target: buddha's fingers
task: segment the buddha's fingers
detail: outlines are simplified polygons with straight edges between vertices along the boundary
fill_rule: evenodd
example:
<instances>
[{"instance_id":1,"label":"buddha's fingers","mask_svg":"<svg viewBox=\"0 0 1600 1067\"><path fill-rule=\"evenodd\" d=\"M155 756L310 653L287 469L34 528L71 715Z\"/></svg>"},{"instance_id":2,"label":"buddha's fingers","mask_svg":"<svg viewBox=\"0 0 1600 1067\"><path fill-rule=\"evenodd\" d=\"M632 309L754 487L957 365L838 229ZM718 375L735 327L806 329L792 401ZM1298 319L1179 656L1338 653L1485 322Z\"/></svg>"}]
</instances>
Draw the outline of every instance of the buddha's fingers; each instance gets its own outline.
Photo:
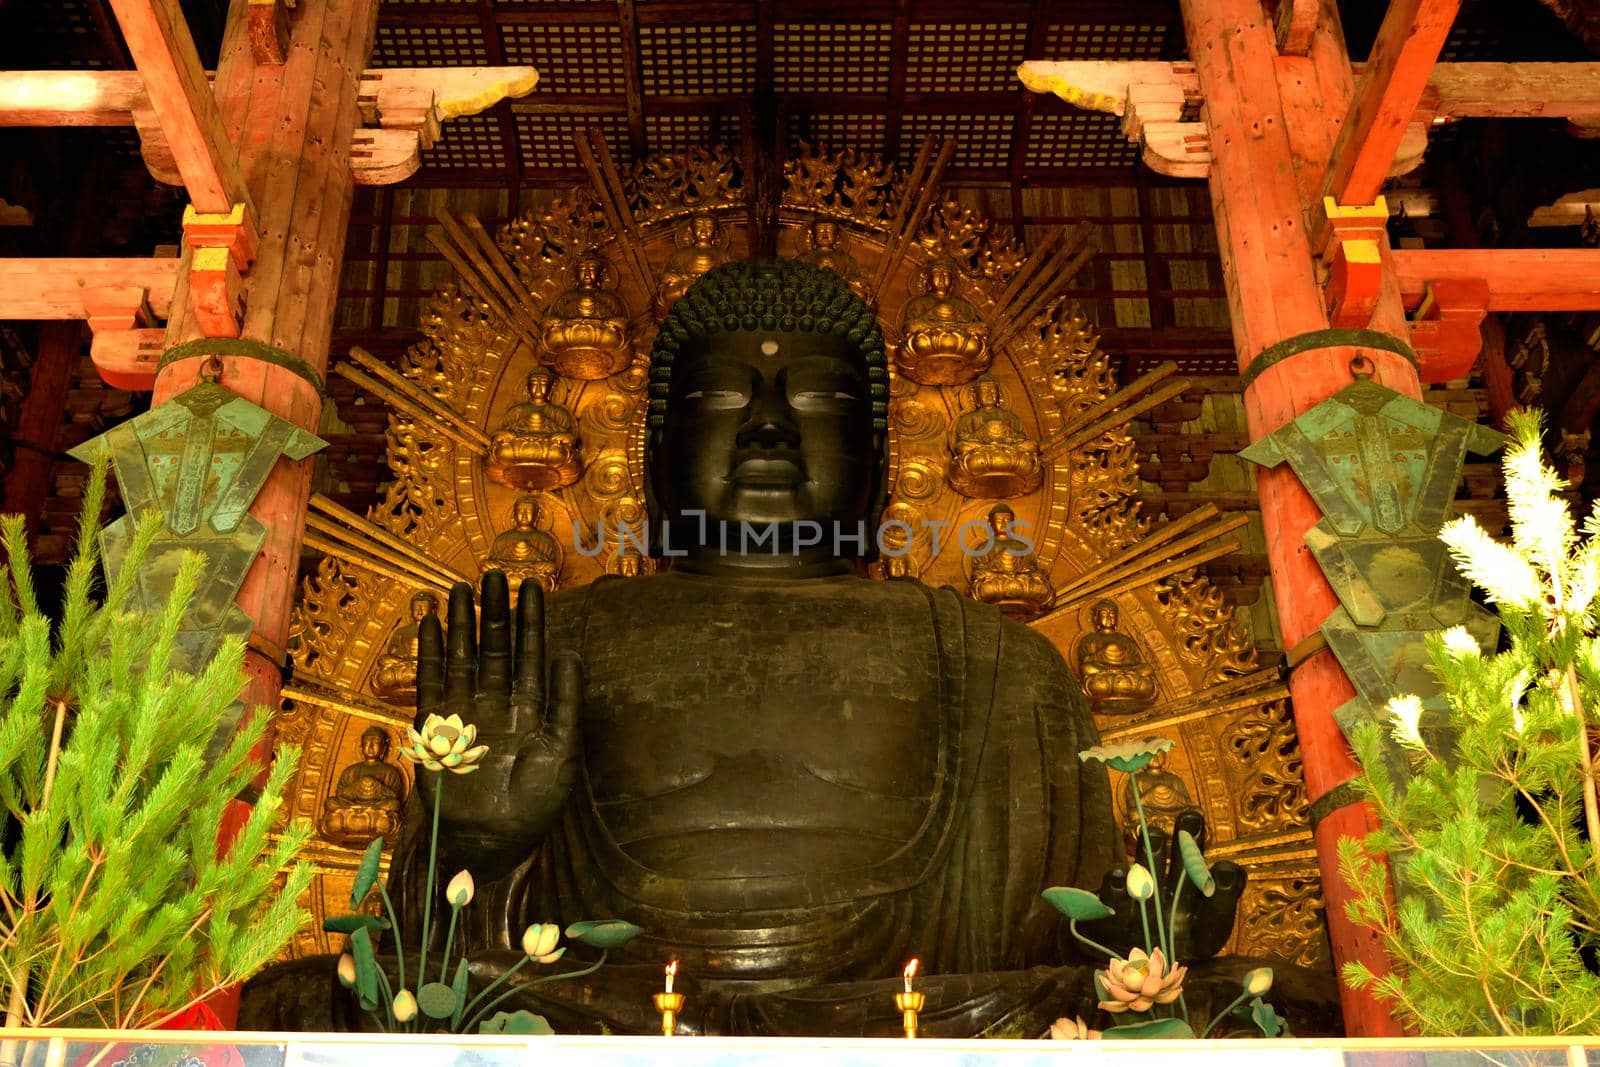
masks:
<instances>
[{"instance_id":1,"label":"buddha's fingers","mask_svg":"<svg viewBox=\"0 0 1600 1067\"><path fill-rule=\"evenodd\" d=\"M446 637L448 652L445 664L444 702L446 713L471 716L477 671L476 616L472 587L464 582L453 585L450 596Z\"/></svg>"},{"instance_id":2,"label":"buddha's fingers","mask_svg":"<svg viewBox=\"0 0 1600 1067\"><path fill-rule=\"evenodd\" d=\"M546 728L559 750L569 753L575 751L578 717L583 698L584 681L581 657L576 651L564 650L554 656L551 668L551 696Z\"/></svg>"},{"instance_id":3,"label":"buddha's fingers","mask_svg":"<svg viewBox=\"0 0 1600 1067\"><path fill-rule=\"evenodd\" d=\"M491 570L482 578L479 620L480 632L476 686L476 695L503 699L509 697L512 649L511 618L508 582L503 572Z\"/></svg>"},{"instance_id":4,"label":"buddha's fingers","mask_svg":"<svg viewBox=\"0 0 1600 1067\"><path fill-rule=\"evenodd\" d=\"M418 632L416 727L420 729L428 714L437 713L445 699L446 656L443 629L438 618L431 614L420 620Z\"/></svg>"},{"instance_id":5,"label":"buddha's fingers","mask_svg":"<svg viewBox=\"0 0 1600 1067\"><path fill-rule=\"evenodd\" d=\"M543 714L545 661L544 650L544 590L536 579L529 578L522 581L519 588L517 612L515 674L513 694L519 723L524 715L539 716Z\"/></svg>"}]
</instances>

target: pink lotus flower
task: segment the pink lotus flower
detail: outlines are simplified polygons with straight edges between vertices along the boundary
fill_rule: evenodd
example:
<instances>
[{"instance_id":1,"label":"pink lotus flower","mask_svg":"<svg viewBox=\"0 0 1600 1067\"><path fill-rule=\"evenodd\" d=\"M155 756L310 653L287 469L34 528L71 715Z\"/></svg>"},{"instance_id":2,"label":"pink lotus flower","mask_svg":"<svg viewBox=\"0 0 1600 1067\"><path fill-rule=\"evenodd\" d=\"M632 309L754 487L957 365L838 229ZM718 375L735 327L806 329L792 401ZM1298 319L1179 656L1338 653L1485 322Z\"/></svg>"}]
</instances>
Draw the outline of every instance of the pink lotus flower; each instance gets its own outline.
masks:
<instances>
[{"instance_id":1,"label":"pink lotus flower","mask_svg":"<svg viewBox=\"0 0 1600 1067\"><path fill-rule=\"evenodd\" d=\"M1111 1013L1146 1012L1155 1004L1170 1004L1180 996L1187 968L1181 965L1170 967L1163 953L1159 948L1148 956L1142 949L1134 948L1127 959L1111 958L1107 969L1095 972L1095 981L1102 998L1099 1002L1099 1008Z\"/></svg>"}]
</instances>

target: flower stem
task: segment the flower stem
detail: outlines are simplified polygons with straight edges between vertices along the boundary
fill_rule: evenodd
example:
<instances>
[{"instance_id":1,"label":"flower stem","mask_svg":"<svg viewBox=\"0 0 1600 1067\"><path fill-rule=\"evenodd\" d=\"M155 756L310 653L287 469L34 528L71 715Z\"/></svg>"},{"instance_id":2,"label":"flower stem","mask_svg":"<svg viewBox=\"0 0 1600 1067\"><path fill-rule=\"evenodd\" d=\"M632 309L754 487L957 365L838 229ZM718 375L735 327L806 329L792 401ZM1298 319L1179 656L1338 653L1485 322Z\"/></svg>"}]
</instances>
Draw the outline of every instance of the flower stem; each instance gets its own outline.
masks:
<instances>
[{"instance_id":1,"label":"flower stem","mask_svg":"<svg viewBox=\"0 0 1600 1067\"><path fill-rule=\"evenodd\" d=\"M1069 919L1069 930L1073 936L1086 945L1113 958L1120 958L1118 953L1091 939L1077 930L1076 920Z\"/></svg>"},{"instance_id":2,"label":"flower stem","mask_svg":"<svg viewBox=\"0 0 1600 1067\"><path fill-rule=\"evenodd\" d=\"M1144 934L1146 954L1153 954L1157 946L1152 946L1148 909L1148 901L1142 899L1138 901ZM1158 904L1156 909L1159 923L1160 908Z\"/></svg>"},{"instance_id":3,"label":"flower stem","mask_svg":"<svg viewBox=\"0 0 1600 1067\"><path fill-rule=\"evenodd\" d=\"M1172 944L1169 953L1169 965L1176 965L1177 959L1175 954L1176 940L1176 914L1180 896L1187 880L1187 874L1180 874L1173 894L1169 916L1168 927Z\"/></svg>"},{"instance_id":4,"label":"flower stem","mask_svg":"<svg viewBox=\"0 0 1600 1067\"><path fill-rule=\"evenodd\" d=\"M509 979L513 975L530 961L531 957L525 956L493 981L467 1004L462 1014L470 1017L478 1003Z\"/></svg>"},{"instance_id":5,"label":"flower stem","mask_svg":"<svg viewBox=\"0 0 1600 1067\"><path fill-rule=\"evenodd\" d=\"M491 1010L516 993L540 984L561 980L575 979L595 972L605 963L609 953L608 949L602 951L601 958L589 967L571 972L538 978L507 990L494 1000L480 1008L466 1024L469 1029L479 1021L478 1017Z\"/></svg>"},{"instance_id":6,"label":"flower stem","mask_svg":"<svg viewBox=\"0 0 1600 1067\"><path fill-rule=\"evenodd\" d=\"M1247 989L1238 995L1234 1000L1215 1016L1200 1035L1202 1039L1208 1036L1217 1024L1236 1007L1245 1001L1250 995Z\"/></svg>"},{"instance_id":7,"label":"flower stem","mask_svg":"<svg viewBox=\"0 0 1600 1067\"><path fill-rule=\"evenodd\" d=\"M447 970L454 936L461 907L452 903L450 920L447 933L447 937L440 963L440 973L439 982L444 983L447 978Z\"/></svg>"},{"instance_id":8,"label":"flower stem","mask_svg":"<svg viewBox=\"0 0 1600 1067\"><path fill-rule=\"evenodd\" d=\"M405 957L401 935L400 924L390 897L382 880L378 880L378 888L390 922L390 929L393 935L395 952L397 960L399 984L402 988L406 987Z\"/></svg>"},{"instance_id":9,"label":"flower stem","mask_svg":"<svg viewBox=\"0 0 1600 1067\"><path fill-rule=\"evenodd\" d=\"M426 962L431 933L431 907L434 895L438 838L439 834L440 806L444 777L441 772L435 785L428 865L424 898L424 912L420 941L417 973L419 980L426 974Z\"/></svg>"},{"instance_id":10,"label":"flower stem","mask_svg":"<svg viewBox=\"0 0 1600 1067\"><path fill-rule=\"evenodd\" d=\"M1133 793L1141 835L1152 878L1159 886L1160 878L1155 859L1146 816L1142 805L1141 792L1138 785L1138 771L1131 773L1133 785ZM1169 942L1164 925L1159 901L1156 908L1157 933L1170 965L1174 962L1172 946ZM1148 941L1148 931L1146 935Z\"/></svg>"}]
</instances>

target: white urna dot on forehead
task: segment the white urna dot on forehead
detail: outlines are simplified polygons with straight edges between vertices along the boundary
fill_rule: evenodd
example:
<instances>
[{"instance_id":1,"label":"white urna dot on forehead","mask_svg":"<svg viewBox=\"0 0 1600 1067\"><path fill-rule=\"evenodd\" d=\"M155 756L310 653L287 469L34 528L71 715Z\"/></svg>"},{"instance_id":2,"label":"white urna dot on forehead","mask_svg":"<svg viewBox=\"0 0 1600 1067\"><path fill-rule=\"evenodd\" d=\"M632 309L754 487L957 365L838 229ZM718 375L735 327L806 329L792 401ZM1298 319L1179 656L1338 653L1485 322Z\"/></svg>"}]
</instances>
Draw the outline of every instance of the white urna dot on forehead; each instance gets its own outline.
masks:
<instances>
[{"instance_id":1,"label":"white urna dot on forehead","mask_svg":"<svg viewBox=\"0 0 1600 1067\"><path fill-rule=\"evenodd\" d=\"M762 342L760 346L760 350L763 355L771 357L776 355L779 350L779 345L777 341L768 339Z\"/></svg>"}]
</instances>

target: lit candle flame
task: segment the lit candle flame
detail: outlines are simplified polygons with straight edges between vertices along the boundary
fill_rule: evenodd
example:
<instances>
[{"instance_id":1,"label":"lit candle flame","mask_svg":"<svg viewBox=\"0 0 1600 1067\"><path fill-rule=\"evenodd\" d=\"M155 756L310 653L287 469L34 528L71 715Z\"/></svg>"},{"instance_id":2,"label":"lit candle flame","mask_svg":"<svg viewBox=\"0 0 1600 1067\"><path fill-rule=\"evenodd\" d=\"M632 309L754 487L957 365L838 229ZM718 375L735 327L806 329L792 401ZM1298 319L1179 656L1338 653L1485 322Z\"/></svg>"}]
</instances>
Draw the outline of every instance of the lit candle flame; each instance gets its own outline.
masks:
<instances>
[{"instance_id":1,"label":"lit candle flame","mask_svg":"<svg viewBox=\"0 0 1600 1067\"><path fill-rule=\"evenodd\" d=\"M665 980L665 992L669 994L673 993L673 985L675 976L678 970L678 960L673 960L664 968Z\"/></svg>"},{"instance_id":2,"label":"lit candle flame","mask_svg":"<svg viewBox=\"0 0 1600 1067\"><path fill-rule=\"evenodd\" d=\"M912 980L918 970L919 962L918 958L912 958L907 964L903 971L905 987L905 992L909 993L912 992Z\"/></svg>"}]
</instances>

